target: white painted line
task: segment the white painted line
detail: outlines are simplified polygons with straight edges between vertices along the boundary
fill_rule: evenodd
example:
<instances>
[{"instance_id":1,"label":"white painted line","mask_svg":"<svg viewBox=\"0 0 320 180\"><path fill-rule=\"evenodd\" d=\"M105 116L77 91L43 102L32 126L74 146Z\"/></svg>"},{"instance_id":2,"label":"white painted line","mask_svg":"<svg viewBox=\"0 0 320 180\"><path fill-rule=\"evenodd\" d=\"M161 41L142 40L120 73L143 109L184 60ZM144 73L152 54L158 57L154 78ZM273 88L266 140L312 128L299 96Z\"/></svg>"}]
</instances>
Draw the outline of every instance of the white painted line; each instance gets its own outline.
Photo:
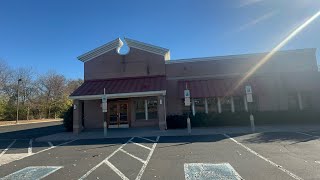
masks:
<instances>
[{"instance_id":1,"label":"white painted line","mask_svg":"<svg viewBox=\"0 0 320 180\"><path fill-rule=\"evenodd\" d=\"M4 154L5 154L5 153L16 141L16 139L14 140L8 145L6 149L5 149L1 152L0 157Z\"/></svg>"},{"instance_id":2,"label":"white painted line","mask_svg":"<svg viewBox=\"0 0 320 180\"><path fill-rule=\"evenodd\" d=\"M127 142L123 144L117 149L106 158L94 167L91 169L85 174L81 177L80 176L79 180L82 180L89 176L90 174L104 163L110 159L108 158L110 158L127 144L133 139L133 138L134 137L130 138Z\"/></svg>"},{"instance_id":3,"label":"white painted line","mask_svg":"<svg viewBox=\"0 0 320 180\"><path fill-rule=\"evenodd\" d=\"M318 138L320 138L320 136L312 135L307 133L301 132L296 132L296 133L304 135L311 137Z\"/></svg>"},{"instance_id":4,"label":"white painted line","mask_svg":"<svg viewBox=\"0 0 320 180\"><path fill-rule=\"evenodd\" d=\"M9 162L12 162L18 160L20 160L30 156L38 154L57 147L60 146L62 146L66 144L68 144L72 142L78 140L76 139L69 141L59 144L56 146L50 147L46 149L44 149L35 153L29 154L25 153L28 155L20 157L19 158ZM0 160L0 166L4 165L5 164L10 163L8 162L3 163L2 165ZM15 141L11 143L12 144L8 146L8 150L9 149L16 140ZM3 154L0 154L0 158L4 153L3 151Z\"/></svg>"},{"instance_id":5,"label":"white painted line","mask_svg":"<svg viewBox=\"0 0 320 180\"><path fill-rule=\"evenodd\" d=\"M152 148L150 148L141 144L131 141L129 141L129 142L139 146L145 148L149 150L152 150Z\"/></svg>"},{"instance_id":6,"label":"white painted line","mask_svg":"<svg viewBox=\"0 0 320 180\"><path fill-rule=\"evenodd\" d=\"M271 164L272 165L276 167L293 178L297 180L303 180L302 178L294 174L288 170L284 168L280 165L279 165L264 157L258 153L246 146L239 142L233 138L226 134L223 134L223 135L231 140L237 144L244 148L249 152L250 152L255 155Z\"/></svg>"},{"instance_id":7,"label":"white painted line","mask_svg":"<svg viewBox=\"0 0 320 180\"><path fill-rule=\"evenodd\" d=\"M136 180L140 180L145 170L147 165L150 160L153 153L156 147L158 141L160 137L161 136L157 136L156 143L153 144L152 149L148 156L146 160L146 163L143 164L142 168L141 168L139 173L136 178Z\"/></svg>"},{"instance_id":8,"label":"white painted line","mask_svg":"<svg viewBox=\"0 0 320 180\"><path fill-rule=\"evenodd\" d=\"M142 137L135 137L138 138L142 139L155 143L156 141L146 138Z\"/></svg>"},{"instance_id":9,"label":"white painted line","mask_svg":"<svg viewBox=\"0 0 320 180\"><path fill-rule=\"evenodd\" d=\"M144 164L146 162L144 160L138 157L133 155L126 151L122 149L119 150L126 154L132 157L137 160L138 160Z\"/></svg>"},{"instance_id":10,"label":"white painted line","mask_svg":"<svg viewBox=\"0 0 320 180\"><path fill-rule=\"evenodd\" d=\"M121 179L125 180L129 180L124 174L111 163L107 160L103 161L117 174L121 177Z\"/></svg>"},{"instance_id":11,"label":"white painted line","mask_svg":"<svg viewBox=\"0 0 320 180\"><path fill-rule=\"evenodd\" d=\"M54 147L52 143L53 142L48 142L48 143L50 147Z\"/></svg>"},{"instance_id":12,"label":"white painted line","mask_svg":"<svg viewBox=\"0 0 320 180\"><path fill-rule=\"evenodd\" d=\"M28 154L29 155L33 154L32 153L32 145L33 139L30 139L29 143Z\"/></svg>"}]
</instances>

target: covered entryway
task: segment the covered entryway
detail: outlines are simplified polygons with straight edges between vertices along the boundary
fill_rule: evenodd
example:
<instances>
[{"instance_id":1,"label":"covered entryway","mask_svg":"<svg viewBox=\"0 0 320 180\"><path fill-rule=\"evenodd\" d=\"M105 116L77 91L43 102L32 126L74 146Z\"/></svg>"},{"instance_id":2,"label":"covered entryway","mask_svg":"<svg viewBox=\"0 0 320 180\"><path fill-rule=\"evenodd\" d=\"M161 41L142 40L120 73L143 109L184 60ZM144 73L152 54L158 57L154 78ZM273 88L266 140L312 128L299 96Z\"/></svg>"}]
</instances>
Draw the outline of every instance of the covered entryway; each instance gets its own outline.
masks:
<instances>
[{"instance_id":1,"label":"covered entryway","mask_svg":"<svg viewBox=\"0 0 320 180\"><path fill-rule=\"evenodd\" d=\"M126 101L121 101L117 102L113 102L109 103L108 110L107 122L108 128L128 128L130 123L129 120L129 109L128 102Z\"/></svg>"},{"instance_id":2,"label":"covered entryway","mask_svg":"<svg viewBox=\"0 0 320 180\"><path fill-rule=\"evenodd\" d=\"M74 132L76 133L80 132L83 128L94 129L102 128L105 121L108 128L148 127L157 126L162 130L166 129L166 109L165 107L166 103L165 99L166 91L166 76L148 76L146 77L136 77L112 79L88 80L83 83L70 97L70 98L74 100ZM104 88L107 101L108 112L105 115L102 111L101 100L104 93ZM81 124L80 117L84 116L84 125ZM79 105L84 101L84 107Z\"/></svg>"}]
</instances>

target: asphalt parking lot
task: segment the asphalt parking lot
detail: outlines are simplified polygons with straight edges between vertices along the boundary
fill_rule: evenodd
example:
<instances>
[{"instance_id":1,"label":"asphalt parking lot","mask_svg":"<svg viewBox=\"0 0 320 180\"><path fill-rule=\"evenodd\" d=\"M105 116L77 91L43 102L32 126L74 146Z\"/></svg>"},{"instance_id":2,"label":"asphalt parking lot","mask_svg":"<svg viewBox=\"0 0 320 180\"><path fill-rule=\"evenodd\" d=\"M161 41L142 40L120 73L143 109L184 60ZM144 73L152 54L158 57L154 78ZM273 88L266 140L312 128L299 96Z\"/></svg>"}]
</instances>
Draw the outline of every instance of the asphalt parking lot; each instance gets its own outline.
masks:
<instances>
[{"instance_id":1,"label":"asphalt parking lot","mask_svg":"<svg viewBox=\"0 0 320 180\"><path fill-rule=\"evenodd\" d=\"M0 166L0 178L5 179L110 179L320 179L320 158L319 154L320 146L319 131L311 132L272 132L249 134L226 134L191 136L136 137L105 139L79 140L60 142L51 142L51 144L44 142L32 142L31 154L22 159L13 161ZM5 155L25 153L30 153L30 142L17 140L8 148L13 141L9 140L0 140L1 160Z\"/></svg>"}]
</instances>

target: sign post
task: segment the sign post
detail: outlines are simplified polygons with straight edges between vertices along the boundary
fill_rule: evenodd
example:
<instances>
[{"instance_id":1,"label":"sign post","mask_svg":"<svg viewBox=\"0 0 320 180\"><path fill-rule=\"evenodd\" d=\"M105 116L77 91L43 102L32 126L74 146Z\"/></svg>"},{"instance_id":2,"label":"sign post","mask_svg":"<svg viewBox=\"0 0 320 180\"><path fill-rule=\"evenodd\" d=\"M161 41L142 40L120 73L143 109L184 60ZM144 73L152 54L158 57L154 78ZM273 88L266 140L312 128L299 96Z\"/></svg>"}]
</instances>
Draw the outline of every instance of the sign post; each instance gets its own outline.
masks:
<instances>
[{"instance_id":1,"label":"sign post","mask_svg":"<svg viewBox=\"0 0 320 180\"><path fill-rule=\"evenodd\" d=\"M185 106L189 106L191 105L190 96L190 90L188 90L187 85L186 83L186 90L184 90ZM191 133L191 129L190 114L190 109L188 112L187 124L188 132L189 136Z\"/></svg>"},{"instance_id":2,"label":"sign post","mask_svg":"<svg viewBox=\"0 0 320 180\"><path fill-rule=\"evenodd\" d=\"M102 97L102 105L103 119L104 135L105 138L107 135L107 97L105 93L105 87L104 89L104 93Z\"/></svg>"},{"instance_id":3,"label":"sign post","mask_svg":"<svg viewBox=\"0 0 320 180\"><path fill-rule=\"evenodd\" d=\"M252 89L250 85L246 85L248 86L245 86L246 95L246 99L248 103L253 103ZM254 117L252 111L252 107L250 106L248 106L249 111L250 115L249 117L251 126L251 129L253 133L255 132L255 128Z\"/></svg>"}]
</instances>

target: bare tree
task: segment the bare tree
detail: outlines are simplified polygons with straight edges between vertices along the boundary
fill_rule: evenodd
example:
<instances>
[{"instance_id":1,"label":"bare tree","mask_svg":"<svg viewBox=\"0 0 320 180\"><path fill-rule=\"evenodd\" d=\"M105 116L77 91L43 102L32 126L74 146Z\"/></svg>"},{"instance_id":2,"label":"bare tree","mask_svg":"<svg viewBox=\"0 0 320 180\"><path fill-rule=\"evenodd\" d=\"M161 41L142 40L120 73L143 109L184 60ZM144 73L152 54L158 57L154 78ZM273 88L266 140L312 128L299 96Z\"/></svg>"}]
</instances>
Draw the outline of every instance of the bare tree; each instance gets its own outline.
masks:
<instances>
[{"instance_id":1,"label":"bare tree","mask_svg":"<svg viewBox=\"0 0 320 180\"><path fill-rule=\"evenodd\" d=\"M52 106L56 106L59 104L57 104L63 97L66 85L66 80L64 76L63 75L59 75L55 72L48 72L48 73L39 77L38 82L38 86L42 97L45 104L45 108L47 111L47 117L50 118L51 116L51 110ZM55 108L55 112L57 111Z\"/></svg>"}]
</instances>

